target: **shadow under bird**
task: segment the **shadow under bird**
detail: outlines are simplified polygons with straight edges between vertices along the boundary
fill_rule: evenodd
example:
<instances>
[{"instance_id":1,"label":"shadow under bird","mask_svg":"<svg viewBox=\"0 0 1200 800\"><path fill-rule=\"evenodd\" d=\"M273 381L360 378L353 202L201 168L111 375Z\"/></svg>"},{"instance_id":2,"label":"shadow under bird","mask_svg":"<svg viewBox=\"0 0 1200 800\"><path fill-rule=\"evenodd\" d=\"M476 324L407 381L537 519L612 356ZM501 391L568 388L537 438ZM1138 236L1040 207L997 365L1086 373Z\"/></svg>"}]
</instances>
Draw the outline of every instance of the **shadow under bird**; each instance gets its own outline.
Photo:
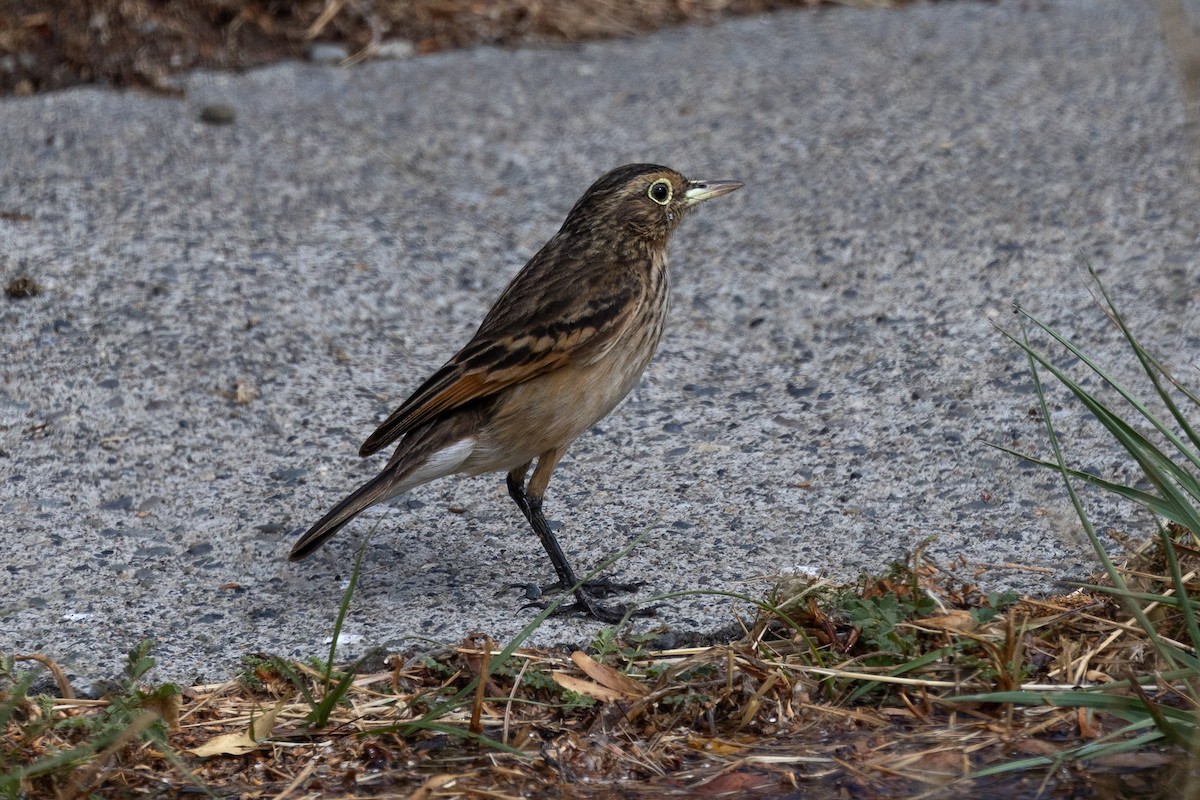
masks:
<instances>
[{"instance_id":1,"label":"shadow under bird","mask_svg":"<svg viewBox=\"0 0 1200 800\"><path fill-rule=\"evenodd\" d=\"M573 206L560 230L530 259L501 294L470 341L398 407L360 447L361 457L398 443L384 470L335 506L295 542L289 557L293 561L309 555L364 509L440 477L505 471L508 491L536 533L554 565L559 581L552 588L570 589L580 583L542 513L543 497L553 471L572 442L608 414L634 387L659 344L669 304L668 240L686 214L698 204L741 188L743 183L727 180L690 180L663 165L629 164L600 177ZM574 603L558 607L558 613L584 612L604 622L617 622L629 611L625 606L606 607L597 598L633 587L598 580L576 589ZM526 485L526 475L536 459L536 467Z\"/></svg>"}]
</instances>

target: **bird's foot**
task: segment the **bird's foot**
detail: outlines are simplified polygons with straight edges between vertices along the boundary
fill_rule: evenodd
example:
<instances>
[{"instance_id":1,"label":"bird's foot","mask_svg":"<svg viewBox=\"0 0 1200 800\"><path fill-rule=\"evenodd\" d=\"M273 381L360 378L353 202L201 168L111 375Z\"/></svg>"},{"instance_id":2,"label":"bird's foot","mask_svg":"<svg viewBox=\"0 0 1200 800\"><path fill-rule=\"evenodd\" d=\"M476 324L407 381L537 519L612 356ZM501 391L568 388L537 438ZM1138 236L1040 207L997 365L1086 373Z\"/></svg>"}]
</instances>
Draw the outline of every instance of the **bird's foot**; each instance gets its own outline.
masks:
<instances>
[{"instance_id":1,"label":"bird's foot","mask_svg":"<svg viewBox=\"0 0 1200 800\"><path fill-rule=\"evenodd\" d=\"M600 578L600 580L585 583L583 588L575 592L575 601L557 606L551 616L568 616L578 614L592 617L603 622L614 624L621 622L626 616L635 617L655 616L657 606L641 608L619 604L611 607L601 604L598 600L618 593L636 591L643 583L622 583ZM551 603L542 596L562 591L563 587L558 583L542 587L531 584L511 584L510 588L522 589L527 603L522 607L544 609Z\"/></svg>"},{"instance_id":2,"label":"bird's foot","mask_svg":"<svg viewBox=\"0 0 1200 800\"><path fill-rule=\"evenodd\" d=\"M606 577L584 582L582 589L594 598L607 598L617 594L636 592L644 586L644 582L618 582ZM569 590L573 587L565 584L561 580L539 588L543 594L551 594Z\"/></svg>"},{"instance_id":3,"label":"bird's foot","mask_svg":"<svg viewBox=\"0 0 1200 800\"><path fill-rule=\"evenodd\" d=\"M607 624L616 624L624 622L627 618L636 617L647 617L656 615L656 606L641 608L625 605L606 606L601 604L587 592L580 590L575 593L575 599L574 603L558 605L550 616L568 616L577 614L591 617ZM536 601L530 604L544 609L547 605L544 601Z\"/></svg>"},{"instance_id":4,"label":"bird's foot","mask_svg":"<svg viewBox=\"0 0 1200 800\"><path fill-rule=\"evenodd\" d=\"M617 594L636 592L644 586L644 582L617 582L606 577L585 582L582 587L590 595L594 598L604 599ZM518 584L509 584L510 589L519 589L527 600L533 601L540 600L543 596L560 593L573 588L560 580L554 583L540 586L534 583Z\"/></svg>"}]
</instances>

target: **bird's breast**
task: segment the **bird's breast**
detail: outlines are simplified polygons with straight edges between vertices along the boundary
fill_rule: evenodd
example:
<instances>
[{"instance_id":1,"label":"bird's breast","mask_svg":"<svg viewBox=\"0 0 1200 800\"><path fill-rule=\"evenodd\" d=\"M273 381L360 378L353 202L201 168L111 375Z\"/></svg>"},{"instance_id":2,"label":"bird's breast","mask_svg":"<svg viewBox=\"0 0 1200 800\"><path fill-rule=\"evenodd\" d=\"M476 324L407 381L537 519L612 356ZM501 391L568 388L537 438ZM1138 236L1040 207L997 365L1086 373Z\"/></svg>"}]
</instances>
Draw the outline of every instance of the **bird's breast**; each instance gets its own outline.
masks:
<instances>
[{"instance_id":1,"label":"bird's breast","mask_svg":"<svg viewBox=\"0 0 1200 800\"><path fill-rule=\"evenodd\" d=\"M567 445L614 409L636 384L654 354L662 334L669 305L669 289L664 263L661 276L651 276L647 293L641 298L625 326L614 333L611 343L586 362L575 362L506 389L499 396L490 419L480 434L475 456L467 468L473 472L509 469L551 450Z\"/></svg>"}]
</instances>

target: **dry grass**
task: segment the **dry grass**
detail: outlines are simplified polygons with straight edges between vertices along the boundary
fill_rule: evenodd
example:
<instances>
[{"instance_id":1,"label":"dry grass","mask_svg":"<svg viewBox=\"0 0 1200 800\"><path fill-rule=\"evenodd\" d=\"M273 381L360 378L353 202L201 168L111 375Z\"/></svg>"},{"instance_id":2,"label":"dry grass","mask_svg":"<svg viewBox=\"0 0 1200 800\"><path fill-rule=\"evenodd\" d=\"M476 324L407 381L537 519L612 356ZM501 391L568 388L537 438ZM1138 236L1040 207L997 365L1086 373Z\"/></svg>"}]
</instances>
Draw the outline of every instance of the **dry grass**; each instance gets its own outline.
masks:
<instances>
[{"instance_id":1,"label":"dry grass","mask_svg":"<svg viewBox=\"0 0 1200 800\"><path fill-rule=\"evenodd\" d=\"M155 0L0 0L0 55L13 56L8 62L0 61L0 94L28 94L84 83L99 83L171 92L170 74L193 68L242 69L304 56L313 41L334 42L346 45L354 61L369 57L382 41L397 39L412 43L419 54L473 45L573 41L639 34L670 25L709 21L724 15L757 13L780 8L832 4L886 7L905 4L911 0L597 0L330 0L292 0L288 2L256 2L244 0L192 0L166 3Z\"/></svg>"},{"instance_id":2,"label":"dry grass","mask_svg":"<svg viewBox=\"0 0 1200 800\"><path fill-rule=\"evenodd\" d=\"M498 647L482 635L420 659L392 655L357 677L324 726L310 725L311 704L297 692L299 681L319 700L324 676L311 666L261 658L236 681L186 689L173 701L150 703L179 762L173 763L166 748L131 732L74 767L24 782L26 797L127 796L195 791L195 786L248 798L400 796L411 797L652 797L675 796L931 797L1046 796L1176 797L1161 792L1187 768L1182 750L1158 747L1092 761L1087 766L1037 770L976 780L971 773L1025 756L1051 756L1113 732L1123 721L1100 711L954 701L954 696L989 691L1059 692L1079 684L1104 684L1161 669L1145 639L1107 596L1080 591L1054 598L1026 598L998 613L972 585L925 560L851 588L799 583L779 590L735 642L713 647L646 652L639 643L599 637L597 656L520 649L500 664ZM83 720L105 713L111 701L69 699L24 699L3 733L1 755L29 764L77 746L93 731ZM850 622L845 608L852 599L895 597L909 615L895 629L913 654L885 649L888 640ZM1154 547L1148 547L1124 568L1129 579L1158 585ZM1171 704L1173 690L1165 681L1140 690ZM915 616L927 601L938 608L931 616ZM1163 636L1174 632L1168 615L1161 616Z\"/></svg>"}]
</instances>

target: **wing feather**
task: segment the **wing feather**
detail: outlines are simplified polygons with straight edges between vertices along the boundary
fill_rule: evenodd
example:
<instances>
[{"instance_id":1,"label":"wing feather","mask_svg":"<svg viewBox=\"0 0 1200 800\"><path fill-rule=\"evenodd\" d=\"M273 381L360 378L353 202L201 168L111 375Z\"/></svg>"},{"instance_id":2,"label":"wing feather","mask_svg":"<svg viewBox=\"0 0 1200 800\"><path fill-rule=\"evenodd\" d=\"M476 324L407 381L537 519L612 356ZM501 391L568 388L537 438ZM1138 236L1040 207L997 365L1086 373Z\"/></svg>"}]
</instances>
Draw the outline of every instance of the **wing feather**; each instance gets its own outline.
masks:
<instances>
[{"instance_id":1,"label":"wing feather","mask_svg":"<svg viewBox=\"0 0 1200 800\"><path fill-rule=\"evenodd\" d=\"M636 310L639 295L646 290L644 281L632 270L619 273L577 270L560 265L553 275L543 274L541 259L535 257L504 291L471 340L394 411L361 446L360 456L373 454L436 417L492 396L509 387L573 363L585 363L607 351ZM574 279L564 285L566 276Z\"/></svg>"}]
</instances>

